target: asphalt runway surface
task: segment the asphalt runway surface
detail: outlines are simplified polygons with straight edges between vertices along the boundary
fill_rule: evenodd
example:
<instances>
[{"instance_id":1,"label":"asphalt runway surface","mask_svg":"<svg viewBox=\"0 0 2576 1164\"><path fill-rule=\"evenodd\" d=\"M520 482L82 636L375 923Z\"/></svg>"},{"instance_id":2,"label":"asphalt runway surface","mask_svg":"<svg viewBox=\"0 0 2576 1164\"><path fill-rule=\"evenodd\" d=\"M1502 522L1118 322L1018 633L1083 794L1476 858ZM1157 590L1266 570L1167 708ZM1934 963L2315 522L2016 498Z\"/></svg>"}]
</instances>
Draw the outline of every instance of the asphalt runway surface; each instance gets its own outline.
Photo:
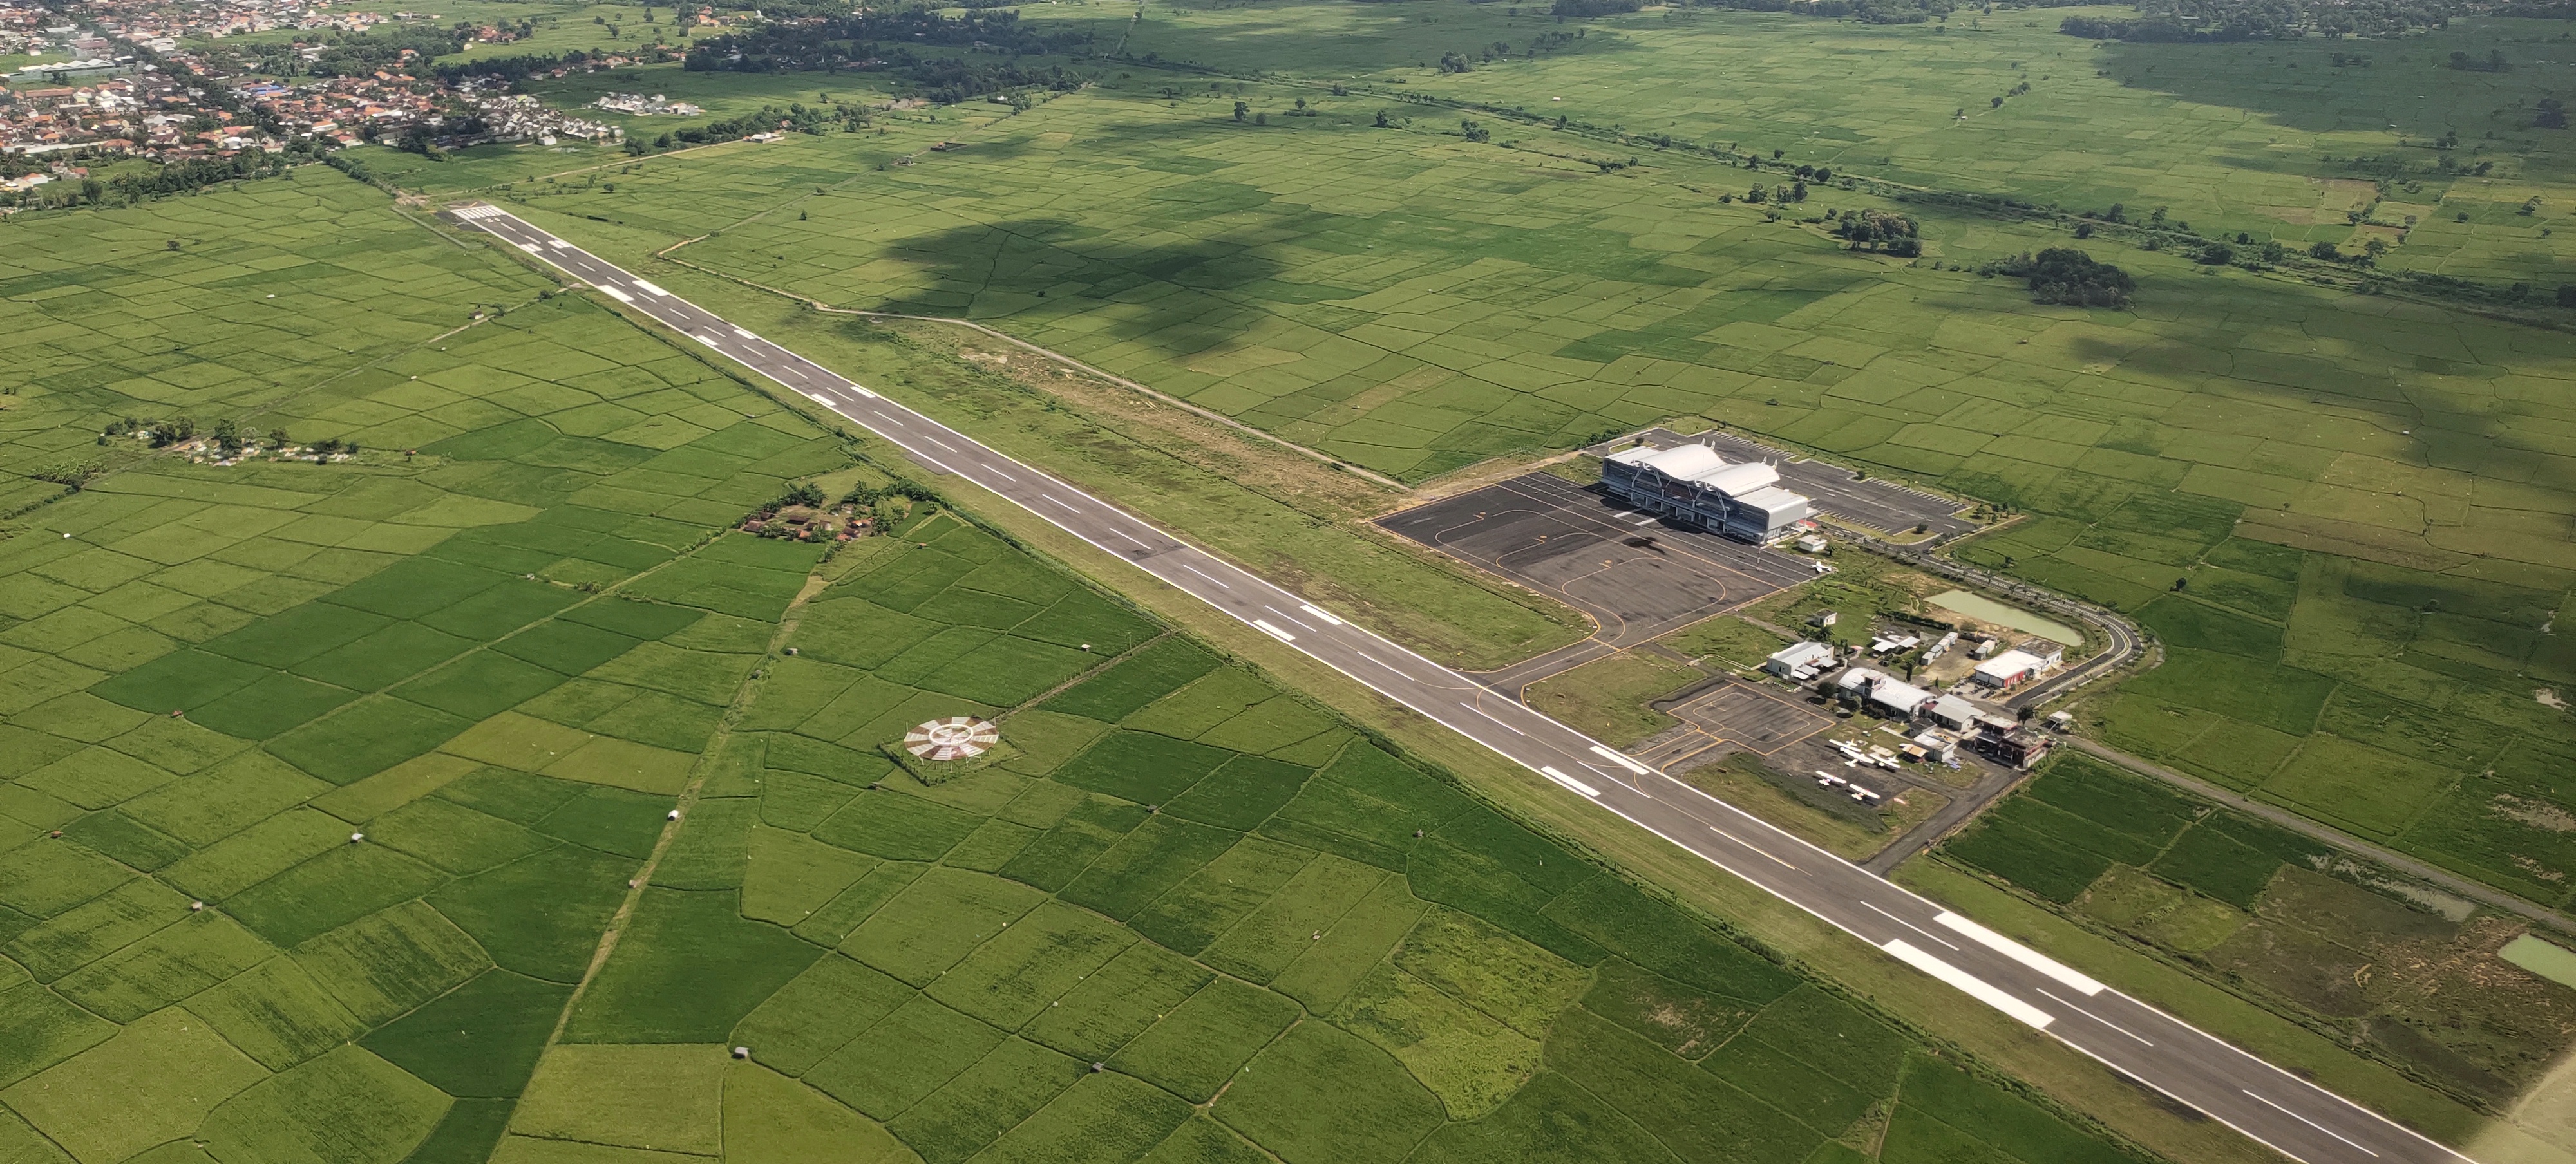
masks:
<instances>
[{"instance_id":1,"label":"asphalt runway surface","mask_svg":"<svg viewBox=\"0 0 2576 1164\"><path fill-rule=\"evenodd\" d=\"M1118 507L1096 499L668 293L496 207L474 204L446 211L452 222L481 230L886 439L935 472L959 476L1531 770L1571 796L1582 798L1813 914L1945 984L2291 1157L2311 1162L2415 1164L2465 1159L2439 1145L1675 780L1189 544Z\"/></svg>"},{"instance_id":2,"label":"asphalt runway surface","mask_svg":"<svg viewBox=\"0 0 2576 1164\"><path fill-rule=\"evenodd\" d=\"M1616 648L1633 646L1808 579L1815 570L1806 560L1703 532L1670 526L1653 516L1629 510L1605 494L1549 474L1533 473L1376 519L1380 527L1566 602L1594 618L1599 641Z\"/></svg>"}]
</instances>

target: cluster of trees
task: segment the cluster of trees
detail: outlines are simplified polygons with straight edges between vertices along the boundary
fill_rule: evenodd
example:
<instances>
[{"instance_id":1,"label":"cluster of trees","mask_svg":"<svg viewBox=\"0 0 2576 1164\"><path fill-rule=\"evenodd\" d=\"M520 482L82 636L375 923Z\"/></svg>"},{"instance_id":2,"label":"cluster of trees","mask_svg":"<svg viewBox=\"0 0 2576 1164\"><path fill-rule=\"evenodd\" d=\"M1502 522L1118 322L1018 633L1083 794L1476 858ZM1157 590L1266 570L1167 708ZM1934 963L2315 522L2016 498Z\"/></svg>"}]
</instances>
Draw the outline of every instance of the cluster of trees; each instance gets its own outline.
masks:
<instances>
[{"instance_id":1,"label":"cluster of trees","mask_svg":"<svg viewBox=\"0 0 2576 1164\"><path fill-rule=\"evenodd\" d=\"M754 112L712 122L702 126L665 132L649 141L640 135L627 137L624 148L629 155L640 156L654 151L737 140L756 133L782 131L821 135L837 124L851 124L861 115L851 107L808 106L799 101L784 108L767 104Z\"/></svg>"},{"instance_id":2,"label":"cluster of trees","mask_svg":"<svg viewBox=\"0 0 2576 1164\"><path fill-rule=\"evenodd\" d=\"M2509 64L2501 49L2491 49L2488 55L2482 58L2474 58L2464 51L2453 51L2448 54L2446 66L2454 70L2492 72L2503 72L2509 70Z\"/></svg>"},{"instance_id":3,"label":"cluster of trees","mask_svg":"<svg viewBox=\"0 0 2576 1164\"><path fill-rule=\"evenodd\" d=\"M1490 63L1499 58L1508 58L1512 53L1512 47L1506 42L1499 41L1467 52L1445 52L1440 59L1439 70L1445 73L1464 73L1472 71L1477 64ZM1535 47L1530 54L1535 57Z\"/></svg>"},{"instance_id":4,"label":"cluster of trees","mask_svg":"<svg viewBox=\"0 0 2576 1164\"><path fill-rule=\"evenodd\" d=\"M1464 51L1444 52L1438 64L1439 71L1446 73L1464 73L1472 71L1478 65L1511 58L1515 51L1510 43L1498 40L1487 45ZM1545 32L1534 38L1522 52L1523 57L1533 59L1543 52L1552 53L1558 48L1583 38L1582 29L1571 32Z\"/></svg>"},{"instance_id":5,"label":"cluster of trees","mask_svg":"<svg viewBox=\"0 0 2576 1164\"><path fill-rule=\"evenodd\" d=\"M744 30L697 40L683 60L689 70L762 72L801 71L888 66L900 72L927 66L931 62L908 51L913 46L948 46L1013 57L1077 52L1087 49L1094 39L1090 31L1023 24L1017 12L973 8L954 18L928 8L904 8L770 21Z\"/></svg>"},{"instance_id":6,"label":"cluster of trees","mask_svg":"<svg viewBox=\"0 0 2576 1164\"><path fill-rule=\"evenodd\" d=\"M1909 216L1873 209L1842 212L1833 228L1836 236L1849 241L1853 250L1864 249L1900 257L1914 257L1922 254L1918 223Z\"/></svg>"},{"instance_id":7,"label":"cluster of trees","mask_svg":"<svg viewBox=\"0 0 2576 1164\"><path fill-rule=\"evenodd\" d=\"M2071 248L2047 248L2034 255L2028 252L1981 267L1980 274L2000 274L2026 279L2035 302L2090 307L2126 307L2135 286L2135 279L2121 268L2095 260L2086 252Z\"/></svg>"},{"instance_id":8,"label":"cluster of trees","mask_svg":"<svg viewBox=\"0 0 2576 1164\"><path fill-rule=\"evenodd\" d=\"M201 434L200 425L191 417L182 415L167 419L145 419L126 417L109 422L103 429L97 443L104 445L112 439L141 433L153 449L165 448L195 439ZM228 454L238 453L263 437L261 433L243 428L237 420L223 419L203 433L219 450ZM326 457L341 453L355 454L360 450L358 444L333 438L313 443L309 451ZM264 435L270 449L284 449L292 443L284 428L273 428Z\"/></svg>"},{"instance_id":9,"label":"cluster of trees","mask_svg":"<svg viewBox=\"0 0 2576 1164\"><path fill-rule=\"evenodd\" d=\"M2392 248L2385 240L2374 236L2366 241L2360 254L2343 253L2338 245L2330 241L2320 241L2310 247L2308 253L2311 258L2329 262L2348 263L2363 266L2373 266L2377 259Z\"/></svg>"},{"instance_id":10,"label":"cluster of trees","mask_svg":"<svg viewBox=\"0 0 2576 1164\"><path fill-rule=\"evenodd\" d=\"M2564 129L2568 124L2568 118L2562 102L2555 98L2543 98L2538 101L2533 123L2535 128ZM2482 167L2489 163L2481 163Z\"/></svg>"},{"instance_id":11,"label":"cluster of trees","mask_svg":"<svg viewBox=\"0 0 2576 1164\"><path fill-rule=\"evenodd\" d=\"M1950 0L1693 0L1701 6L1735 10L1782 13L1829 19L1853 18L1864 23L1884 25L1918 24L1944 18L1959 7Z\"/></svg>"},{"instance_id":12,"label":"cluster of trees","mask_svg":"<svg viewBox=\"0 0 2576 1164\"><path fill-rule=\"evenodd\" d=\"M560 67L577 68L589 65L594 56L586 50L573 50L559 55L539 54L524 54L439 65L429 71L432 76L451 84L473 77L495 77L512 83Z\"/></svg>"},{"instance_id":13,"label":"cluster of trees","mask_svg":"<svg viewBox=\"0 0 2576 1164\"><path fill-rule=\"evenodd\" d=\"M2256 245L2247 234L2239 233L2234 244L2214 241L2204 244L2190 253L2194 261L2207 266L2241 265L2251 269L2277 265L2289 256L2288 247L2277 241L2266 241Z\"/></svg>"},{"instance_id":14,"label":"cluster of trees","mask_svg":"<svg viewBox=\"0 0 2576 1164\"><path fill-rule=\"evenodd\" d=\"M243 71L282 77L305 76L356 76L403 69L403 50L413 50L424 67L430 59L461 51L475 26L463 22L446 28L423 24L407 24L365 32L325 34L319 54L307 61L300 50L312 46L300 43L226 45L223 50L233 66Z\"/></svg>"},{"instance_id":15,"label":"cluster of trees","mask_svg":"<svg viewBox=\"0 0 2576 1164\"><path fill-rule=\"evenodd\" d=\"M2135 20L2072 15L2061 22L2060 32L2089 39L2158 43L2224 42L2289 38L2307 35L2335 37L2392 37L2427 29L2446 27L2452 17L2467 10L2462 0L2142 0Z\"/></svg>"},{"instance_id":16,"label":"cluster of trees","mask_svg":"<svg viewBox=\"0 0 2576 1164\"><path fill-rule=\"evenodd\" d=\"M765 24L736 33L698 40L684 58L684 68L695 71L775 72L861 68L884 71L909 82L914 94L942 105L1014 89L1073 90L1083 78L1060 64L1029 64L1020 58L1077 52L1089 48L1093 35L1081 30L1046 30L1022 23L1017 12L974 8L954 18L929 9L871 10ZM914 46L956 46L1003 58L998 60L914 51Z\"/></svg>"},{"instance_id":17,"label":"cluster of trees","mask_svg":"<svg viewBox=\"0 0 2576 1164\"><path fill-rule=\"evenodd\" d=\"M1550 11L1552 15L1560 19L1573 18L1589 18L1637 12L1643 7L1643 0L1553 0Z\"/></svg>"}]
</instances>

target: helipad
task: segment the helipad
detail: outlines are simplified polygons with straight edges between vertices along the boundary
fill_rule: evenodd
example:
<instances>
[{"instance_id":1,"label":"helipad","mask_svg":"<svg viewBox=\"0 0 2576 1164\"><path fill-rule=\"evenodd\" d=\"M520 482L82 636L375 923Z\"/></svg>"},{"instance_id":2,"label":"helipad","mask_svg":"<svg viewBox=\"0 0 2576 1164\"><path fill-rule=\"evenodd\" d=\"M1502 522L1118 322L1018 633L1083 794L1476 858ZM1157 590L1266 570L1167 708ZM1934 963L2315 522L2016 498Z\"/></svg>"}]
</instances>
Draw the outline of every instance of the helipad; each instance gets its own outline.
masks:
<instances>
[{"instance_id":1,"label":"helipad","mask_svg":"<svg viewBox=\"0 0 2576 1164\"><path fill-rule=\"evenodd\" d=\"M924 722L906 734L904 745L913 756L929 761L945 761L972 758L981 754L999 741L998 727L990 721L974 717L956 716Z\"/></svg>"}]
</instances>

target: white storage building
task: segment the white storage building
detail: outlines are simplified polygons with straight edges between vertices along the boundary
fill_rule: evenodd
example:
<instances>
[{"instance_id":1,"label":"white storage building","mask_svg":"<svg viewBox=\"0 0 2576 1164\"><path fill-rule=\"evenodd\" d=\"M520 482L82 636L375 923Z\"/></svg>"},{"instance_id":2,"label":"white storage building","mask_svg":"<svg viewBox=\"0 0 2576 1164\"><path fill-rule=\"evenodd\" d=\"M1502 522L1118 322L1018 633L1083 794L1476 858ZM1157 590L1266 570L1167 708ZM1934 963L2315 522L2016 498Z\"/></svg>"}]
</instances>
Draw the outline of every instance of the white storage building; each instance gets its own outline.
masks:
<instances>
[{"instance_id":1,"label":"white storage building","mask_svg":"<svg viewBox=\"0 0 2576 1164\"><path fill-rule=\"evenodd\" d=\"M1886 718L1911 721L1936 699L1934 695L1926 689L1887 676L1871 686L1868 701L1869 705Z\"/></svg>"},{"instance_id":2,"label":"white storage building","mask_svg":"<svg viewBox=\"0 0 2576 1164\"><path fill-rule=\"evenodd\" d=\"M2004 651L1979 664L1972 673L1973 680L1983 686L1994 688L2010 687L2034 677L2051 664L2046 658L2018 649Z\"/></svg>"},{"instance_id":3,"label":"white storage building","mask_svg":"<svg viewBox=\"0 0 2576 1164\"><path fill-rule=\"evenodd\" d=\"M1943 727L1956 731L1969 729L1977 722L1978 712L1974 705L1954 695L1944 695L1937 698L1927 710L1928 716Z\"/></svg>"},{"instance_id":4,"label":"white storage building","mask_svg":"<svg viewBox=\"0 0 2576 1164\"><path fill-rule=\"evenodd\" d=\"M1795 681L1805 681L1832 665L1835 658L1833 648L1823 643L1807 641L1794 644L1770 655L1762 667L1768 673Z\"/></svg>"}]
</instances>

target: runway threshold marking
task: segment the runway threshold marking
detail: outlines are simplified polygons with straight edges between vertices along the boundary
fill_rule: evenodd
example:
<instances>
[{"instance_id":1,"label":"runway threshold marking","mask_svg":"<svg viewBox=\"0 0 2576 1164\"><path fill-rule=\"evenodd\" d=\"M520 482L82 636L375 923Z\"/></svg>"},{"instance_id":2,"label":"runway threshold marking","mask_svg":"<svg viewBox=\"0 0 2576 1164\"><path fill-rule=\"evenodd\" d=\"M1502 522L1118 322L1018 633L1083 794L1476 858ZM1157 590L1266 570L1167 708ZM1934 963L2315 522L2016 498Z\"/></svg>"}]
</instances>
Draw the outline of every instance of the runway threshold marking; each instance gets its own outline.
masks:
<instances>
[{"instance_id":1,"label":"runway threshold marking","mask_svg":"<svg viewBox=\"0 0 2576 1164\"><path fill-rule=\"evenodd\" d=\"M1252 619L1252 625L1278 639L1283 642L1295 642L1295 636L1270 623L1266 619Z\"/></svg>"},{"instance_id":2,"label":"runway threshold marking","mask_svg":"<svg viewBox=\"0 0 2576 1164\"><path fill-rule=\"evenodd\" d=\"M1597 798L1599 794L1598 790L1571 777L1551 766L1541 765L1538 770L1544 775L1553 781L1588 798Z\"/></svg>"},{"instance_id":3,"label":"runway threshold marking","mask_svg":"<svg viewBox=\"0 0 2576 1164\"><path fill-rule=\"evenodd\" d=\"M2106 988L2103 984L1998 933L1952 912L1944 911L1935 917L1936 923L1973 940L2088 997L2098 995Z\"/></svg>"},{"instance_id":4,"label":"runway threshold marking","mask_svg":"<svg viewBox=\"0 0 2576 1164\"><path fill-rule=\"evenodd\" d=\"M2035 1029L2044 1030L2055 1020L2053 1016L1985 981L1901 939L1894 939L1881 948L1901 961Z\"/></svg>"},{"instance_id":5,"label":"runway threshold marking","mask_svg":"<svg viewBox=\"0 0 2576 1164\"><path fill-rule=\"evenodd\" d=\"M1651 774L1654 770L1631 758L1601 745L1595 744L1590 750L1600 756L1627 769L1636 775L1642 776Z\"/></svg>"},{"instance_id":6,"label":"runway threshold marking","mask_svg":"<svg viewBox=\"0 0 2576 1164\"><path fill-rule=\"evenodd\" d=\"M1343 626L1343 621L1330 613L1312 604L1301 604L1301 610L1333 626Z\"/></svg>"}]
</instances>

